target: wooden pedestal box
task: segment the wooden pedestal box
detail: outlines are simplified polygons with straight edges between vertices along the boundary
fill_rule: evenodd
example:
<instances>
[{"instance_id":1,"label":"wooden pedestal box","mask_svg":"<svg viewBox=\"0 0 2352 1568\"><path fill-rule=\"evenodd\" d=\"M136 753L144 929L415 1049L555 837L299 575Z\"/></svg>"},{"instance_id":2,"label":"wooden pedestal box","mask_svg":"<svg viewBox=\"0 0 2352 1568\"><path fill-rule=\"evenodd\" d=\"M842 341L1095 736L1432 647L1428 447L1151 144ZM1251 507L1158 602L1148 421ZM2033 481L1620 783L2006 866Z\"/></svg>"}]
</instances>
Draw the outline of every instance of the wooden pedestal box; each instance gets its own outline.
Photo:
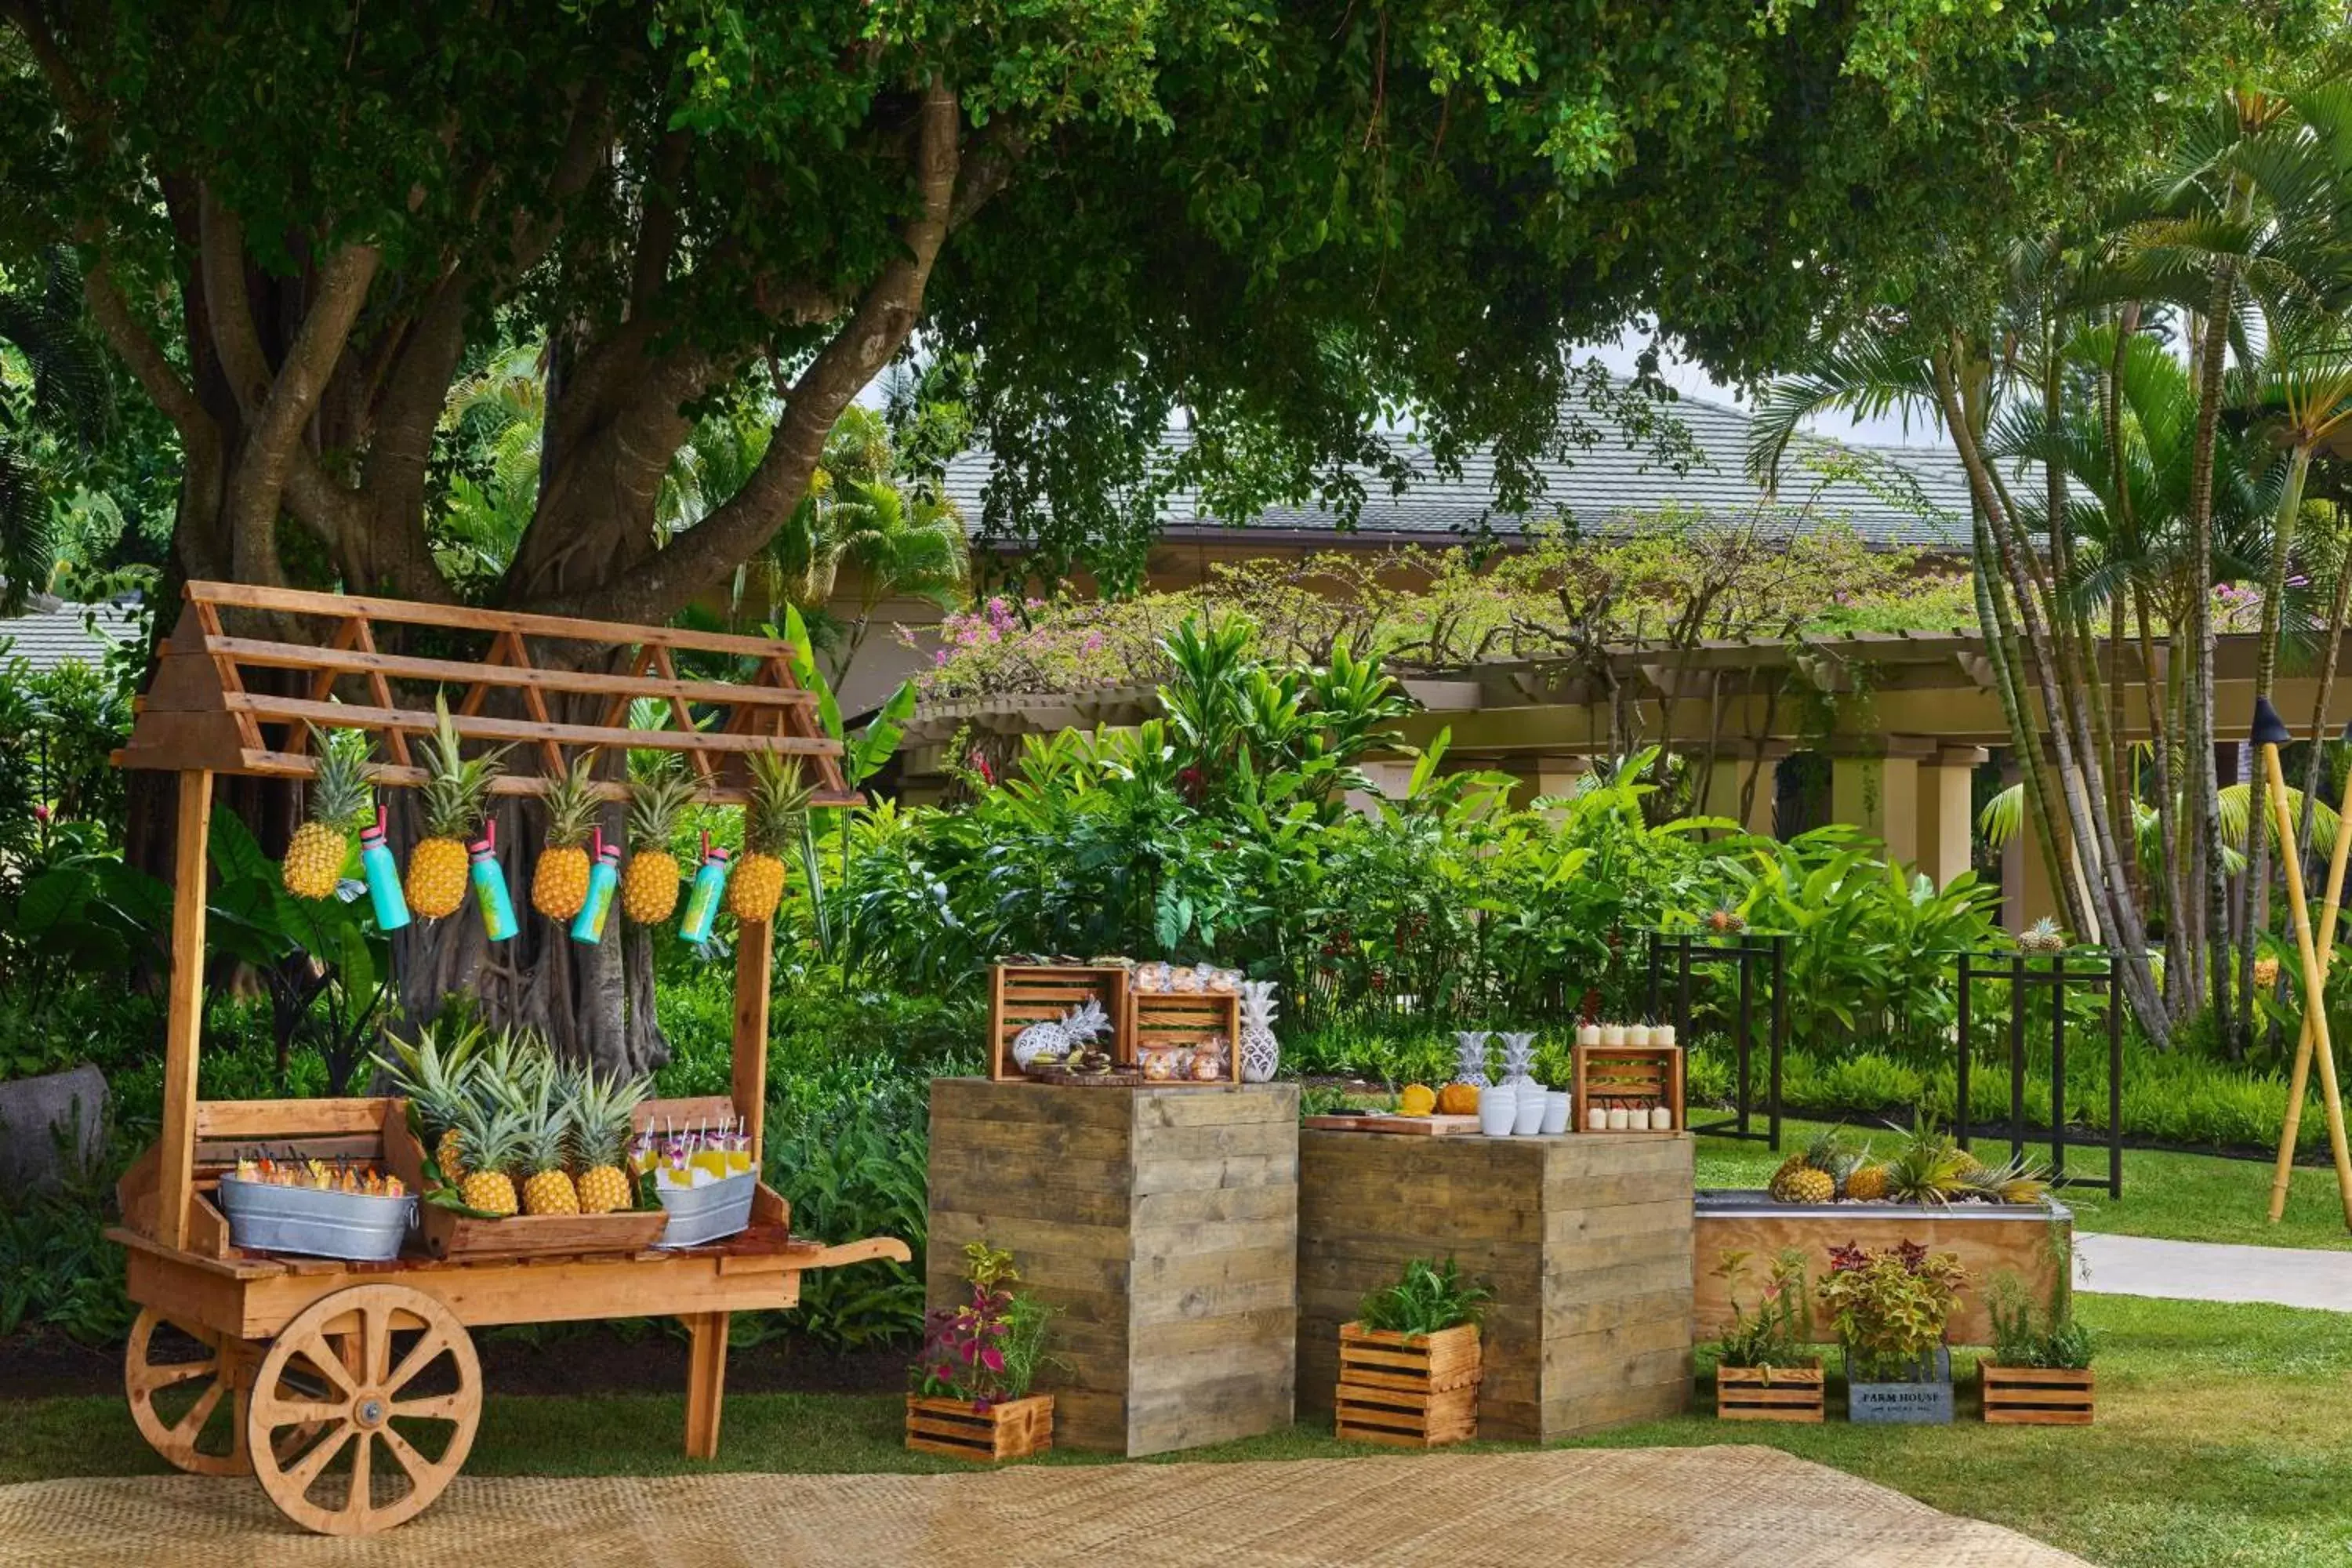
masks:
<instances>
[{"instance_id":1,"label":"wooden pedestal box","mask_svg":"<svg viewBox=\"0 0 2352 1568\"><path fill-rule=\"evenodd\" d=\"M1339 1328L1354 1321L1366 1293L1394 1283L1408 1259L1455 1258L1464 1272L1495 1291L1482 1328L1477 1435L1483 1438L1537 1442L1682 1412L1691 1396L1692 1141L1688 1134L1570 1134L1549 1137L1396 1137L1366 1132L1308 1131L1300 1136L1298 1373L1301 1402L1318 1417L1331 1409L1339 1376Z\"/></svg>"},{"instance_id":2,"label":"wooden pedestal box","mask_svg":"<svg viewBox=\"0 0 2352 1568\"><path fill-rule=\"evenodd\" d=\"M1291 1083L1213 1087L1075 1088L942 1079L931 1084L928 1299L934 1309L960 1300L963 1247L977 1239L1011 1250L1024 1284L1057 1310L1036 1392L1055 1394L1057 1446L1140 1457L1279 1430L1294 1420L1298 1245L1298 1088Z\"/></svg>"}]
</instances>

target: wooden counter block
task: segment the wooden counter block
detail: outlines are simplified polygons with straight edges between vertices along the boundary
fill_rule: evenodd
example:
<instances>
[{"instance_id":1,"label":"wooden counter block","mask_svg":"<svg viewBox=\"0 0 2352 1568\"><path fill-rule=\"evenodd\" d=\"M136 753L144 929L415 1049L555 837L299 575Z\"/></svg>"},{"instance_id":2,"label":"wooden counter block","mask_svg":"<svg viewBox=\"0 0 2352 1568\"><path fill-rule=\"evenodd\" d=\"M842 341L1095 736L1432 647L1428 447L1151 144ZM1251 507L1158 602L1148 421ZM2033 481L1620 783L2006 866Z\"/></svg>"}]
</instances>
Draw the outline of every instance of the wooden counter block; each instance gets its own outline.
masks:
<instances>
[{"instance_id":1,"label":"wooden counter block","mask_svg":"<svg viewBox=\"0 0 2352 1568\"><path fill-rule=\"evenodd\" d=\"M1456 1258L1465 1274L1485 1280L1496 1293L1483 1329L1479 1437L1538 1441L1682 1412L1691 1394L1693 1141L1688 1133L1570 1134L1521 1138L1415 1138L1311 1130L1299 1137L1299 1402L1313 1415L1328 1414L1338 1378L1339 1326L1354 1320L1365 1293L1392 1283L1411 1258Z\"/></svg>"},{"instance_id":2,"label":"wooden counter block","mask_svg":"<svg viewBox=\"0 0 2352 1568\"><path fill-rule=\"evenodd\" d=\"M1255 1435L1286 1426L1294 1417L1298 1245L1298 1090L1296 1084L1086 1088L961 1079L933 1080L930 1098L929 1305L940 1309L960 1300L963 1246L976 1239L1012 1250L1025 1284L1058 1310L1046 1349L1062 1363L1041 1374L1036 1391L1056 1394L1056 1446L1140 1457Z\"/></svg>"}]
</instances>

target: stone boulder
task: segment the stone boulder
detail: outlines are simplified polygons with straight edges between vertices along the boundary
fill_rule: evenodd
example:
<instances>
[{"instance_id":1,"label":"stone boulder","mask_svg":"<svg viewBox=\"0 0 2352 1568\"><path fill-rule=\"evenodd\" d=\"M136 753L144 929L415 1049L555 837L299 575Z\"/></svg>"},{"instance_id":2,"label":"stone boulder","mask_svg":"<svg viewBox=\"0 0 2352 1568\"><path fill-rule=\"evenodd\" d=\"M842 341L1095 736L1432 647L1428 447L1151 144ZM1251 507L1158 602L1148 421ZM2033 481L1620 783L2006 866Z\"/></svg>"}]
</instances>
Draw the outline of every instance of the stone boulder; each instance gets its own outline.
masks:
<instances>
[{"instance_id":1,"label":"stone boulder","mask_svg":"<svg viewBox=\"0 0 2352 1568\"><path fill-rule=\"evenodd\" d=\"M55 1190L74 1172L74 1160L84 1171L95 1165L103 1153L108 1088L98 1068L85 1064L69 1071L0 1083L0 1194ZM61 1150L61 1138L70 1140Z\"/></svg>"}]
</instances>

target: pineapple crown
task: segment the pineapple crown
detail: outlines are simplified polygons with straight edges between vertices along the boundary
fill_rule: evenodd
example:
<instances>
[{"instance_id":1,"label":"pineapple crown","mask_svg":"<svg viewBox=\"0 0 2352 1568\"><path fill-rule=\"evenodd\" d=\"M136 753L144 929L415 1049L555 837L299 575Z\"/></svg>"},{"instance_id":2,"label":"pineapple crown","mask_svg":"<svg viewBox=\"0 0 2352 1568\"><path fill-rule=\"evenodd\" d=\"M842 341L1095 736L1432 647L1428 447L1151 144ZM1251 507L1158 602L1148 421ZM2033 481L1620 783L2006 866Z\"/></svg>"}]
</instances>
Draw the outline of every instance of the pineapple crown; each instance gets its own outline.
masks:
<instances>
[{"instance_id":1,"label":"pineapple crown","mask_svg":"<svg viewBox=\"0 0 2352 1568\"><path fill-rule=\"evenodd\" d=\"M634 1113L649 1093L648 1079L622 1078L618 1073L600 1078L592 1067L583 1067L574 1076L571 1100L579 1151L584 1165L620 1164L634 1132Z\"/></svg>"},{"instance_id":2,"label":"pineapple crown","mask_svg":"<svg viewBox=\"0 0 2352 1568\"><path fill-rule=\"evenodd\" d=\"M1089 998L1066 1015L1059 1025L1074 1045L1090 1041L1108 1026L1108 1019L1099 1000Z\"/></svg>"},{"instance_id":3,"label":"pineapple crown","mask_svg":"<svg viewBox=\"0 0 2352 1568\"><path fill-rule=\"evenodd\" d=\"M461 1105L454 1125L460 1135L467 1168L478 1171L499 1171L514 1163L527 1130L522 1112L502 1102L471 1099Z\"/></svg>"},{"instance_id":4,"label":"pineapple crown","mask_svg":"<svg viewBox=\"0 0 2352 1568\"><path fill-rule=\"evenodd\" d=\"M668 851L680 814L695 796L696 785L678 764L674 753L653 753L659 761L642 761L635 754L631 758L626 837L632 851Z\"/></svg>"},{"instance_id":5,"label":"pineapple crown","mask_svg":"<svg viewBox=\"0 0 2352 1568\"><path fill-rule=\"evenodd\" d=\"M814 792L804 784L799 758L772 752L753 752L747 756L751 784L745 816L745 842L747 850L779 855L786 847Z\"/></svg>"},{"instance_id":6,"label":"pineapple crown","mask_svg":"<svg viewBox=\"0 0 2352 1568\"><path fill-rule=\"evenodd\" d=\"M437 1130L450 1126L467 1100L479 1064L475 1057L486 1036L478 1024L446 1031L451 1040L445 1049L434 1026L419 1028L415 1043L410 1045L387 1030L384 1038L392 1056L377 1053L373 1059L403 1094L411 1100L428 1127Z\"/></svg>"},{"instance_id":7,"label":"pineapple crown","mask_svg":"<svg viewBox=\"0 0 2352 1568\"><path fill-rule=\"evenodd\" d=\"M573 1107L557 1101L554 1097L562 1073L551 1070L541 1075L524 1127L520 1146L524 1165L533 1173L561 1169L569 1156L574 1121Z\"/></svg>"},{"instance_id":8,"label":"pineapple crown","mask_svg":"<svg viewBox=\"0 0 2352 1568\"><path fill-rule=\"evenodd\" d=\"M349 830L362 818L372 815L373 795L368 777L368 762L373 746L365 732L351 730L322 731L315 725L308 726L317 761L316 771L310 784L309 818L341 832Z\"/></svg>"},{"instance_id":9,"label":"pineapple crown","mask_svg":"<svg viewBox=\"0 0 2352 1568\"><path fill-rule=\"evenodd\" d=\"M549 820L544 842L551 848L582 847L590 840L604 804L595 792L593 776L597 752L592 749L574 759L569 767L551 780L542 802Z\"/></svg>"},{"instance_id":10,"label":"pineapple crown","mask_svg":"<svg viewBox=\"0 0 2352 1568\"><path fill-rule=\"evenodd\" d=\"M466 759L444 693L436 691L435 701L437 724L436 732L425 740L427 778L423 789L423 811L428 836L463 839L473 837L481 824L484 805L492 784L503 770L503 760L512 747L501 746L470 759Z\"/></svg>"},{"instance_id":11,"label":"pineapple crown","mask_svg":"<svg viewBox=\"0 0 2352 1568\"><path fill-rule=\"evenodd\" d=\"M1243 1002L1243 1010L1245 1019L1252 1024L1270 1026L1277 1014L1276 999L1276 982L1268 980L1259 981L1244 981L1240 986Z\"/></svg>"}]
</instances>

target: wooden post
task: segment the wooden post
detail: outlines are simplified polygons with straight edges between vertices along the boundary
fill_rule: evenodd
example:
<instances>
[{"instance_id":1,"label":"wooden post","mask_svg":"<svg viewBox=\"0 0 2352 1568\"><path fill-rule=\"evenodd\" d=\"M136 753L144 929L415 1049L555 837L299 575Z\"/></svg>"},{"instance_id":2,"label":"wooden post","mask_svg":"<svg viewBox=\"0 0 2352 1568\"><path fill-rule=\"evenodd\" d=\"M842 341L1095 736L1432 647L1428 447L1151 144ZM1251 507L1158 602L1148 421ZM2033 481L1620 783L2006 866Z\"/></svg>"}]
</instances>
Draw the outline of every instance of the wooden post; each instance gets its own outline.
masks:
<instances>
[{"instance_id":1,"label":"wooden post","mask_svg":"<svg viewBox=\"0 0 2352 1568\"><path fill-rule=\"evenodd\" d=\"M688 1458L706 1460L717 1458L726 1366L726 1352L730 1315L724 1311L695 1313L688 1316L691 1340L686 1448Z\"/></svg>"},{"instance_id":2,"label":"wooden post","mask_svg":"<svg viewBox=\"0 0 2352 1568\"><path fill-rule=\"evenodd\" d=\"M737 1114L750 1133L754 1169L761 1166L773 927L769 923L740 931L736 959L731 1066L731 1097Z\"/></svg>"},{"instance_id":3,"label":"wooden post","mask_svg":"<svg viewBox=\"0 0 2352 1568\"><path fill-rule=\"evenodd\" d=\"M2295 1060L2293 1067L2268 1214L2270 1223L2281 1222L2289 1194L2295 1146L2315 1052L2314 1023L2319 1011L2307 1005L2302 1021ZM2340 826L2332 848L2324 892L2321 921L2315 945L2321 960L2323 984L2332 958L2347 866L2347 850L2352 850L2352 836ZM2338 824L2352 816L2352 774L2347 774Z\"/></svg>"},{"instance_id":4,"label":"wooden post","mask_svg":"<svg viewBox=\"0 0 2352 1568\"><path fill-rule=\"evenodd\" d=\"M158 1169L158 1240L176 1248L187 1247L193 1179L207 903L207 845L213 775L206 770L179 773L174 858L173 912Z\"/></svg>"},{"instance_id":5,"label":"wooden post","mask_svg":"<svg viewBox=\"0 0 2352 1568\"><path fill-rule=\"evenodd\" d=\"M2266 741L2261 747L2278 826L2281 847L2280 858L2287 884L2288 903L2296 934L2305 991L2305 1024L2318 1067L2326 1121L2347 1227L2352 1227L2352 1151L2348 1151L2340 1093L2325 1010L2323 970L2314 942L2298 854L2276 744ZM2288 1125L2291 1129L2298 1098L2290 1101ZM2292 1157L2292 1142L2283 1144L2283 1156Z\"/></svg>"}]
</instances>

